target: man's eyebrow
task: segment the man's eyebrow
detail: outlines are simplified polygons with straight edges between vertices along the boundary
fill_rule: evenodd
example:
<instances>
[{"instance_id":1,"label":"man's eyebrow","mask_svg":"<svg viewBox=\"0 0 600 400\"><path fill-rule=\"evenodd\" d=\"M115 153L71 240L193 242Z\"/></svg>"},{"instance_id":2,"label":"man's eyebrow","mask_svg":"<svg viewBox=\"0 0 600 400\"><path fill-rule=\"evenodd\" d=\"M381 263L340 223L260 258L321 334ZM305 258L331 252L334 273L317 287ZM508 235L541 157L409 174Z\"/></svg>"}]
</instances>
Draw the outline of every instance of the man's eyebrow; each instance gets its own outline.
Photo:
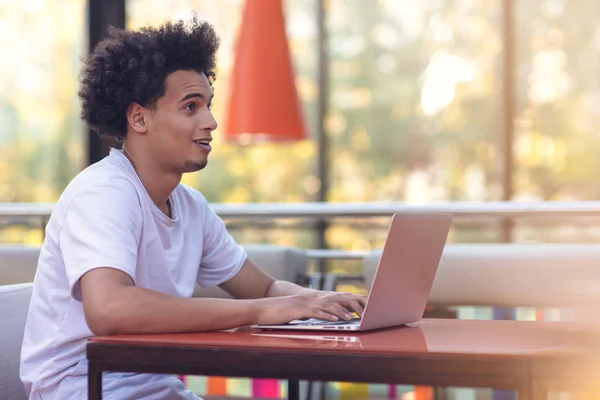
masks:
<instances>
[{"instance_id":1,"label":"man's eyebrow","mask_svg":"<svg viewBox=\"0 0 600 400\"><path fill-rule=\"evenodd\" d=\"M186 101L186 100L197 97L201 99L206 99L206 97L205 95L201 93L194 92L186 95L178 101L181 102ZM214 94L212 94L208 100L208 102L210 102L214 96Z\"/></svg>"}]
</instances>

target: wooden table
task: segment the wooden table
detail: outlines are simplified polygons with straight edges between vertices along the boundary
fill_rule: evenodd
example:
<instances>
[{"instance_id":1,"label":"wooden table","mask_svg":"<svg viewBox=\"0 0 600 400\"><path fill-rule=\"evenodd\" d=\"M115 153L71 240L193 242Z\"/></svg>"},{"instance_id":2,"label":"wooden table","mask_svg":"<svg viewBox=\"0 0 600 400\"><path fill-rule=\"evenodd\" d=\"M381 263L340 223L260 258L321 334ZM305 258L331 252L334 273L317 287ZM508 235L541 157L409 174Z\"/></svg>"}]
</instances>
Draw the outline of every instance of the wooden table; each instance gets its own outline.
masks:
<instances>
[{"instance_id":1,"label":"wooden table","mask_svg":"<svg viewBox=\"0 0 600 400\"><path fill-rule=\"evenodd\" d=\"M520 399L543 399L547 390L576 390L593 387L600 376L600 340L597 335L564 322L544 322L425 319L418 324L363 333L300 333L253 330L248 328L225 332L94 337L88 341L87 354L89 365L88 380L89 400L101 399L102 371L139 372L217 376L285 379L289 381L289 398L298 398L298 380L356 382L442 386L484 387L518 391Z\"/></svg>"}]
</instances>

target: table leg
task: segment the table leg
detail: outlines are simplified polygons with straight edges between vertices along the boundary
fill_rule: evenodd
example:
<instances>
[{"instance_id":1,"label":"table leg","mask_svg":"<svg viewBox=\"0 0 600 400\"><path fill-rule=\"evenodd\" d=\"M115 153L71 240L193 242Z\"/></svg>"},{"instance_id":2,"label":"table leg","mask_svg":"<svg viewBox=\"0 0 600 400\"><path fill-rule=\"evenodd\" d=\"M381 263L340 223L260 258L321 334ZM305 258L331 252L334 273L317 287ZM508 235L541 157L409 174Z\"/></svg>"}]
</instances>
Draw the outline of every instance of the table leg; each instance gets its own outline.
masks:
<instances>
[{"instance_id":1,"label":"table leg","mask_svg":"<svg viewBox=\"0 0 600 400\"><path fill-rule=\"evenodd\" d=\"M88 400L102 400L102 371L94 362L88 362Z\"/></svg>"},{"instance_id":2,"label":"table leg","mask_svg":"<svg viewBox=\"0 0 600 400\"><path fill-rule=\"evenodd\" d=\"M313 383L312 381L308 381L306 387L306 400L312 400L313 387Z\"/></svg>"},{"instance_id":3,"label":"table leg","mask_svg":"<svg viewBox=\"0 0 600 400\"><path fill-rule=\"evenodd\" d=\"M297 380L288 380L288 400L299 400L299 381Z\"/></svg>"}]
</instances>

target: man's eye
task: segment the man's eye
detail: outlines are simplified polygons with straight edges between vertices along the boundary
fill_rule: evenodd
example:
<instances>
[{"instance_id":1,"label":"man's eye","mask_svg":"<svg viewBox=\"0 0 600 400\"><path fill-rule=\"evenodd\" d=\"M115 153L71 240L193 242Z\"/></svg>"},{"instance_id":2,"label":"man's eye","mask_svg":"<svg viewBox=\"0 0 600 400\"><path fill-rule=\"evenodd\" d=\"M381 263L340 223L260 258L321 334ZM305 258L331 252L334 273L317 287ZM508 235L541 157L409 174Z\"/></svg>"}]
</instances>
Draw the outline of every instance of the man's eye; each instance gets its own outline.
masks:
<instances>
[{"instance_id":1,"label":"man's eye","mask_svg":"<svg viewBox=\"0 0 600 400\"><path fill-rule=\"evenodd\" d=\"M209 111L210 110L212 109L212 103L208 103L207 107Z\"/></svg>"},{"instance_id":2,"label":"man's eye","mask_svg":"<svg viewBox=\"0 0 600 400\"><path fill-rule=\"evenodd\" d=\"M193 111L195 108L195 103L190 103L188 104L183 108L190 111Z\"/></svg>"}]
</instances>

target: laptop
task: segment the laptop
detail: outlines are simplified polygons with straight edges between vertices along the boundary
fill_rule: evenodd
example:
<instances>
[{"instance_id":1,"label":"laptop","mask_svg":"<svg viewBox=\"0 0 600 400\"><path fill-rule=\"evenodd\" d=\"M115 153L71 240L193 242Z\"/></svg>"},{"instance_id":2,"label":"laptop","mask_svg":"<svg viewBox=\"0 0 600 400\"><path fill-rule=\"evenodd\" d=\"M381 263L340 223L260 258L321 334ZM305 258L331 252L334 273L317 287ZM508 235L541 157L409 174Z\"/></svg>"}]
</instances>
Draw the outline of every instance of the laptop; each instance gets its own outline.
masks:
<instances>
[{"instance_id":1,"label":"laptop","mask_svg":"<svg viewBox=\"0 0 600 400\"><path fill-rule=\"evenodd\" d=\"M347 321L339 321L333 322L314 318L303 320L293 320L286 324L268 325L254 325L253 328L284 330L312 330L365 331L401 325L418 321L422 318L453 219L452 214L442 213L398 213L393 215L387 237L368 297L362 317Z\"/></svg>"}]
</instances>

